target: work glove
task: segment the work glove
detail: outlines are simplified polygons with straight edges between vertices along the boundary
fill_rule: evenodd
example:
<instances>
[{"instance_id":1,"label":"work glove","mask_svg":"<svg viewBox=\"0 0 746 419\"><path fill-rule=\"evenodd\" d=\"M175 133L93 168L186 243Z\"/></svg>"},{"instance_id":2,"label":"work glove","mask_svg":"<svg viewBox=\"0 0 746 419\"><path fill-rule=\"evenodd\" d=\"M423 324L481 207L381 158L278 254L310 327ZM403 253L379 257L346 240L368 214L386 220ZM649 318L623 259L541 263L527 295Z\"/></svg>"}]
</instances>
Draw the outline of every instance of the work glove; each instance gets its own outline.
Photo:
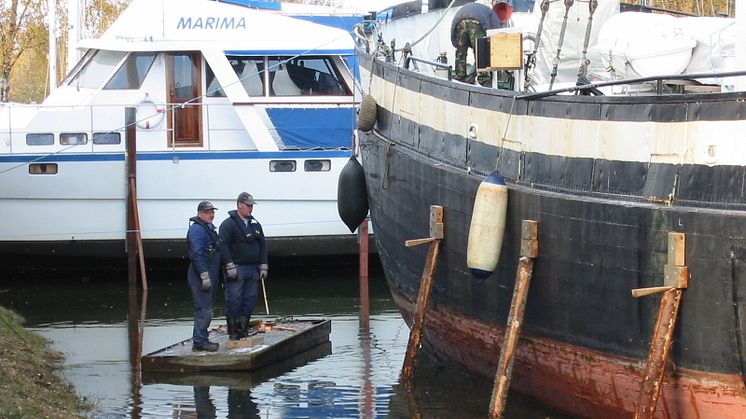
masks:
<instances>
[{"instance_id":1,"label":"work glove","mask_svg":"<svg viewBox=\"0 0 746 419\"><path fill-rule=\"evenodd\" d=\"M260 280L265 280L268 274L268 265L266 264L263 264L259 265L259 276Z\"/></svg>"},{"instance_id":2,"label":"work glove","mask_svg":"<svg viewBox=\"0 0 746 419\"><path fill-rule=\"evenodd\" d=\"M225 264L224 268L225 270L226 278L230 281L236 280L238 277L238 273L236 265L232 262L230 262Z\"/></svg>"},{"instance_id":3,"label":"work glove","mask_svg":"<svg viewBox=\"0 0 746 419\"><path fill-rule=\"evenodd\" d=\"M201 286L203 291L209 291L211 287L211 283L210 279L209 274L208 272L202 272L201 274L200 272Z\"/></svg>"}]
</instances>

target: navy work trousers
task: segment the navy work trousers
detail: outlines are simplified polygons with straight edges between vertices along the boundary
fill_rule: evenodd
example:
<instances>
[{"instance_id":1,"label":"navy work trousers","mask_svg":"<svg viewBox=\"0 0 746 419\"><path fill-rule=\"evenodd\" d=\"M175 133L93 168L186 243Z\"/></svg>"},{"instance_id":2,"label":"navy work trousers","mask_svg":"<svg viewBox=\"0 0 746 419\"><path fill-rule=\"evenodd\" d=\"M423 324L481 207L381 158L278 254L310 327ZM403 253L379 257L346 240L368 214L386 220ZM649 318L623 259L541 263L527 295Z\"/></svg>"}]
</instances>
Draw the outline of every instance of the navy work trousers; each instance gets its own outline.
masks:
<instances>
[{"instance_id":1,"label":"navy work trousers","mask_svg":"<svg viewBox=\"0 0 746 419\"><path fill-rule=\"evenodd\" d=\"M225 283L226 308L226 318L236 318L242 316L250 318L257 301L257 294L259 274L257 264L237 264L238 272L238 278L232 281L226 280Z\"/></svg>"},{"instance_id":2,"label":"navy work trousers","mask_svg":"<svg viewBox=\"0 0 746 419\"><path fill-rule=\"evenodd\" d=\"M207 329L210 325L213 314L213 304L215 295L219 285L218 279L219 273L219 263L215 263L210 268L210 273L211 289L208 291L203 291L199 274L194 267L190 264L187 277L192 297L194 309L193 345L198 346L206 345L209 341L209 334Z\"/></svg>"}]
</instances>

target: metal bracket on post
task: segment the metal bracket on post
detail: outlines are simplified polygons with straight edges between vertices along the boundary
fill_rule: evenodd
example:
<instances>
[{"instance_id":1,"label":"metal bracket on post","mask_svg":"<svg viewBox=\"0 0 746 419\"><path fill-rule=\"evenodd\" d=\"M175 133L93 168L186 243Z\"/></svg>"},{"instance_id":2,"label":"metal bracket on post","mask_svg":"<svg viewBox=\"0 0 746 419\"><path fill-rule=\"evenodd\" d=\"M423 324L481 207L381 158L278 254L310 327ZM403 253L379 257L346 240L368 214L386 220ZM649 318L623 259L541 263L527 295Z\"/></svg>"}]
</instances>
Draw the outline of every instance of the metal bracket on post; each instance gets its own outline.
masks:
<instances>
[{"instance_id":1,"label":"metal bracket on post","mask_svg":"<svg viewBox=\"0 0 746 419\"><path fill-rule=\"evenodd\" d=\"M402 375L405 381L409 381L412 375L417 351L420 345L425 314L434 275L441 242L444 233L443 210L443 206L433 205L430 208L430 238L407 240L405 246L410 247L426 243L431 243L429 248L418 295L413 324L410 333L402 371Z\"/></svg>"},{"instance_id":2,"label":"metal bracket on post","mask_svg":"<svg viewBox=\"0 0 746 419\"><path fill-rule=\"evenodd\" d=\"M668 236L668 262L664 269L664 286L638 289L632 290L632 296L639 297L663 292L650 345L634 419L650 418L654 416L676 324L683 291L688 287L688 269L685 263L685 233L670 232Z\"/></svg>"}]
</instances>

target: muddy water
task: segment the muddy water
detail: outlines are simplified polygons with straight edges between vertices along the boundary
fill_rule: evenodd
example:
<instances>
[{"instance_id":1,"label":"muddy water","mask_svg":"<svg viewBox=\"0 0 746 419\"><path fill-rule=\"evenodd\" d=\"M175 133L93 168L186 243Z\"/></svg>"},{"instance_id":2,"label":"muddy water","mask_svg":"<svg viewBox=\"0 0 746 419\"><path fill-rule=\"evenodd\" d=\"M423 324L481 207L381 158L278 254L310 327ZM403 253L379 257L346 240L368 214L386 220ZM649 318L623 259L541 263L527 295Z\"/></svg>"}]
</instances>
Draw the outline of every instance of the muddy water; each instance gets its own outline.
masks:
<instances>
[{"instance_id":1,"label":"muddy water","mask_svg":"<svg viewBox=\"0 0 746 419\"><path fill-rule=\"evenodd\" d=\"M381 271L372 266L370 282L370 322L361 322L357 269L354 263L312 264L301 261L283 261L283 267L274 269L267 283L270 316L265 314L262 299L258 304L255 318L273 319L287 316L332 318L331 345L280 365L251 374L215 374L196 376L140 376L132 364L137 345L130 339L138 328L142 306L141 293L136 294L136 304L130 305L126 274L116 265L103 267L84 264L64 269L6 271L0 284L0 304L18 311L26 320L26 326L51 340L54 348L65 354L64 374L80 394L97 405L92 417L170 417L314 418L397 417L486 417L492 384L474 379L421 355L415 371L414 388L405 389L399 378L409 331L391 300ZM191 300L184 278L185 267L181 262L157 266L149 272L149 290L144 304L142 352L148 353L191 336L192 318ZM558 418L563 416L512 393L505 417L518 418ZM224 300L218 299L213 326L224 323Z\"/></svg>"}]
</instances>

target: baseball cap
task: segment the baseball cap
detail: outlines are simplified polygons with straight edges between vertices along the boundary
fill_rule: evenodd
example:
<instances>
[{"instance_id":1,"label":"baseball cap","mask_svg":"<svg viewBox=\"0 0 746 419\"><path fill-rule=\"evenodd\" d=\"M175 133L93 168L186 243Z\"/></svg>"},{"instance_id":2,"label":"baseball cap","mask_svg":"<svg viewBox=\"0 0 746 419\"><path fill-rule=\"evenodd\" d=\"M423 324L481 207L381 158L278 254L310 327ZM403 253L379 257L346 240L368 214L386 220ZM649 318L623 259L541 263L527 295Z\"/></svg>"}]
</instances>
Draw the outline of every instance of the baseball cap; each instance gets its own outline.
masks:
<instances>
[{"instance_id":1,"label":"baseball cap","mask_svg":"<svg viewBox=\"0 0 746 419\"><path fill-rule=\"evenodd\" d=\"M237 199L237 203L243 203L247 205L255 205L256 203L252 195L246 192L242 192L238 195Z\"/></svg>"},{"instance_id":2,"label":"baseball cap","mask_svg":"<svg viewBox=\"0 0 746 419\"><path fill-rule=\"evenodd\" d=\"M199 203L197 208L198 212L213 210L217 210L210 201L203 201Z\"/></svg>"}]
</instances>

